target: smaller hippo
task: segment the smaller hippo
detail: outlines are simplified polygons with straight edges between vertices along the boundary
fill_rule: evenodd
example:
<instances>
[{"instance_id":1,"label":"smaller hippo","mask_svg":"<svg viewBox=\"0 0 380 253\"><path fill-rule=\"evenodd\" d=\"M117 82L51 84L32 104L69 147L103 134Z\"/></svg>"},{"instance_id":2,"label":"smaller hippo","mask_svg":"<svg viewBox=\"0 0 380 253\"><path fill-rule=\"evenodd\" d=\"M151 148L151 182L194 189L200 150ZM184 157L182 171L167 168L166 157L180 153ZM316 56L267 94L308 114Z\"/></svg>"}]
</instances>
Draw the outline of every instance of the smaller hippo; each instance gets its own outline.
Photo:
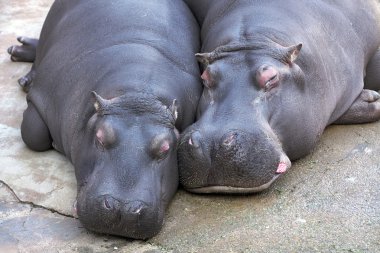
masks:
<instances>
[{"instance_id":1,"label":"smaller hippo","mask_svg":"<svg viewBox=\"0 0 380 253\"><path fill-rule=\"evenodd\" d=\"M94 0L54 1L45 21L39 40L22 37L18 39L23 45L10 47L8 51L13 61L34 61L31 71L18 82L28 91L27 98L28 107L24 113L21 128L22 137L27 146L36 151L43 151L53 148L62 153L73 163L78 186L77 197L77 214L84 227L93 231L139 239L150 238L159 232L163 224L165 211L176 191L178 184L177 149L179 133L194 121L197 103L201 94L198 63L193 56L199 49L199 27L190 10L181 0L116 0L112 1Z\"/></svg>"},{"instance_id":2,"label":"smaller hippo","mask_svg":"<svg viewBox=\"0 0 380 253\"><path fill-rule=\"evenodd\" d=\"M378 50L380 43L380 15L379 4L377 0L304 1L294 0L254 1L200 0L186 0L201 25L202 53L195 55L203 66L203 78L204 90L199 103L196 122L183 133L179 150L180 181L186 190L198 193L250 193L264 190L289 169L293 160L299 159L312 151L326 126L333 124L367 123L380 119L380 95L371 89L380 89L380 54Z\"/></svg>"}]
</instances>

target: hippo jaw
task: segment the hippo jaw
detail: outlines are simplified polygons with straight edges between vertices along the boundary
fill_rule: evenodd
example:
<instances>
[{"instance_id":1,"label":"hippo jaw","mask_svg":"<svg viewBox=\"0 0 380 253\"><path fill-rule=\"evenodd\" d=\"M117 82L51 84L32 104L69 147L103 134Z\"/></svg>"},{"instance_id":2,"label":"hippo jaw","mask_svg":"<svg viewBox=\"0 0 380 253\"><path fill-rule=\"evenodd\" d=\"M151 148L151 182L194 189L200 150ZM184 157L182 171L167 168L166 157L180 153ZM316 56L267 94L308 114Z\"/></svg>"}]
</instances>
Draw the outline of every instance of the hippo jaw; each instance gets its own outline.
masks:
<instances>
[{"instance_id":1,"label":"hippo jaw","mask_svg":"<svg viewBox=\"0 0 380 253\"><path fill-rule=\"evenodd\" d=\"M247 194L260 192L265 190L270 187L270 186L280 175L281 174L276 174L269 182L259 186L255 187L243 187L223 186L210 186L202 187L190 188L186 188L187 191L200 194L220 193L225 194L223 193L232 194Z\"/></svg>"},{"instance_id":2,"label":"hippo jaw","mask_svg":"<svg viewBox=\"0 0 380 253\"><path fill-rule=\"evenodd\" d=\"M89 197L77 201L77 208L79 219L86 229L99 233L116 235L136 239L146 239L155 236L162 228L164 221L164 211L167 204L161 203L147 203L141 200L118 200L109 194L91 198Z\"/></svg>"},{"instance_id":3,"label":"hippo jaw","mask_svg":"<svg viewBox=\"0 0 380 253\"><path fill-rule=\"evenodd\" d=\"M161 173L157 167L153 166L153 168L143 168L151 171L135 181L120 180L120 175L106 175L102 173L108 169L101 167L95 168L93 172L87 179L86 183L78 187L78 191L76 205L77 216L86 229L99 233L115 235L136 239L146 239L155 236L163 227L165 211L174 195L178 185L178 176L176 167L166 172L169 174L160 175ZM174 156L166 165L171 164L172 160L176 160L176 156Z\"/></svg>"},{"instance_id":4,"label":"hippo jaw","mask_svg":"<svg viewBox=\"0 0 380 253\"><path fill-rule=\"evenodd\" d=\"M278 166L277 170L271 179L267 182L258 186L246 187L233 186L225 185L215 185L196 187L190 187L186 188L187 191L195 193L204 194L212 194L210 193L217 194L219 193L224 194L224 193L231 194L248 194L260 192L265 190L269 188L282 174L286 173L291 166L291 162L287 156L283 154L280 159L280 162Z\"/></svg>"}]
</instances>

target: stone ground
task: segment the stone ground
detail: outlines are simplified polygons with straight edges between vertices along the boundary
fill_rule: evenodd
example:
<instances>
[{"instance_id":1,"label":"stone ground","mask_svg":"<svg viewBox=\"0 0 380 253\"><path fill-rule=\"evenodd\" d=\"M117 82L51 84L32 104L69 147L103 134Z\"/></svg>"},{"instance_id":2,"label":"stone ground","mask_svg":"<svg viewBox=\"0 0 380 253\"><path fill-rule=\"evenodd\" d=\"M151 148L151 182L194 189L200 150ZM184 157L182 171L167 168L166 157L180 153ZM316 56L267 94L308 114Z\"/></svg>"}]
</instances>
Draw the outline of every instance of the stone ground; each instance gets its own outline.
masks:
<instances>
[{"instance_id":1,"label":"stone ground","mask_svg":"<svg viewBox=\"0 0 380 253\"><path fill-rule=\"evenodd\" d=\"M160 252L356 252L380 252L380 123L349 126L332 126L326 130L319 144L311 155L294 163L292 169L268 190L260 194L240 196L195 195L179 190L167 213L165 226L157 236L147 241L138 241L87 232L72 214L72 205L75 199L76 184L72 166L65 158L54 151L39 153L28 150L22 142L19 129L23 111L26 107L25 95L17 84L17 79L27 73L31 65L27 63L12 63L6 52L7 47L15 43L18 35L37 37L52 0L22 0L14 1L0 0L0 213L0 252L143 252L147 253Z\"/></svg>"}]
</instances>

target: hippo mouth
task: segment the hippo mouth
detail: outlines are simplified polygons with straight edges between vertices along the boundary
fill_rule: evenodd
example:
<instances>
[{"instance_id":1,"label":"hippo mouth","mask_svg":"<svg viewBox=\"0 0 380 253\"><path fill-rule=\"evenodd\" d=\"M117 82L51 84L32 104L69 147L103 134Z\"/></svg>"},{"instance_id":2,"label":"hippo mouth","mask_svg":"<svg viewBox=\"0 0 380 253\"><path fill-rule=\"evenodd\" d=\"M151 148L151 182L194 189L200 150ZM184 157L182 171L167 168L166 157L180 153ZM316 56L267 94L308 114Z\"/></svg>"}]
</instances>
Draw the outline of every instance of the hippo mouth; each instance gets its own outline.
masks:
<instances>
[{"instance_id":1,"label":"hippo mouth","mask_svg":"<svg viewBox=\"0 0 380 253\"><path fill-rule=\"evenodd\" d=\"M265 190L271 186L273 182L277 180L280 176L286 173L291 166L291 162L288 157L282 153L281 158L276 171L272 178L266 183L259 185L260 186L244 187L233 186L221 185L202 186L194 187L186 187L186 190L193 193L204 194L246 194L257 193Z\"/></svg>"},{"instance_id":2,"label":"hippo mouth","mask_svg":"<svg viewBox=\"0 0 380 253\"><path fill-rule=\"evenodd\" d=\"M86 229L99 233L115 235L136 239L144 239L151 238L159 232L164 222L164 215L163 208L152 203L148 203L139 200L123 201L116 199L109 195L103 195L93 198L87 198L81 201L77 199L76 206L77 216Z\"/></svg>"},{"instance_id":3,"label":"hippo mouth","mask_svg":"<svg viewBox=\"0 0 380 253\"><path fill-rule=\"evenodd\" d=\"M75 217L77 217L86 229L98 233L114 235L126 237L134 239L144 239L151 238L159 232L164 222L164 216L165 202L158 202L153 199L144 199L136 197L122 198L118 197L114 194L108 193L99 194L99 188L90 188L88 184L83 187L79 187L77 197L73 207Z\"/></svg>"},{"instance_id":4,"label":"hippo mouth","mask_svg":"<svg viewBox=\"0 0 380 253\"><path fill-rule=\"evenodd\" d=\"M186 188L187 191L195 193L206 194L212 194L210 193L216 194L220 193L225 194L248 194L260 192L270 187L270 186L280 175L281 174L276 174L270 181L265 184L255 187L243 187L223 186L210 186L202 187L190 188Z\"/></svg>"}]
</instances>

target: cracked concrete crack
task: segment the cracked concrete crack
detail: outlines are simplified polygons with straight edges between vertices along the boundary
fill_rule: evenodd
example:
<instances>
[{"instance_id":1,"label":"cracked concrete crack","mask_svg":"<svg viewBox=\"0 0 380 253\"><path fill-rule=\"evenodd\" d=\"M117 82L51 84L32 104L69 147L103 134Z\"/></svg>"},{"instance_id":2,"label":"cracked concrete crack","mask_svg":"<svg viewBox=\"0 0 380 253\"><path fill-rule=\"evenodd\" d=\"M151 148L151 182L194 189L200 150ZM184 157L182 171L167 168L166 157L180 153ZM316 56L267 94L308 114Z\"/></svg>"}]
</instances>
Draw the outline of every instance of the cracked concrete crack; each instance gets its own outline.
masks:
<instances>
[{"instance_id":1,"label":"cracked concrete crack","mask_svg":"<svg viewBox=\"0 0 380 253\"><path fill-rule=\"evenodd\" d=\"M26 229L25 225L28 220L28 219L24 221L23 220L22 227L22 228Z\"/></svg>"},{"instance_id":2,"label":"cracked concrete crack","mask_svg":"<svg viewBox=\"0 0 380 253\"><path fill-rule=\"evenodd\" d=\"M29 205L31 206L31 210L34 208L38 208L46 210L51 212L52 213L56 213L56 214L70 218L77 219L77 218L72 215L69 215L58 211L52 208L50 208L40 205L34 203L30 201L24 201L20 199L14 191L7 183L2 180L0 180L0 187L2 183L5 187L13 196L19 203Z\"/></svg>"}]
</instances>

